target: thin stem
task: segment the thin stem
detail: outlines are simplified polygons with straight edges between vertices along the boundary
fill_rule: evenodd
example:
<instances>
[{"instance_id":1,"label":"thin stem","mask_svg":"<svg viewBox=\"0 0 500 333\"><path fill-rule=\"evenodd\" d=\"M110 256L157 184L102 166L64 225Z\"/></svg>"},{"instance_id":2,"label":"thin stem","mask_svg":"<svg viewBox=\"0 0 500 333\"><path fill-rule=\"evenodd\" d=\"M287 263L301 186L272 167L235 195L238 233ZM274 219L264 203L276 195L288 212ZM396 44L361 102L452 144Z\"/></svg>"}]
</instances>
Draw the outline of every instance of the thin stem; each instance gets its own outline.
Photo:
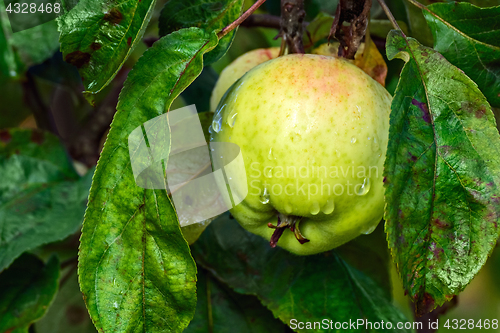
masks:
<instances>
[{"instance_id":1,"label":"thin stem","mask_svg":"<svg viewBox=\"0 0 500 333\"><path fill-rule=\"evenodd\" d=\"M406 0L409 2L419 8L423 10L426 9L426 6L422 4L415 0Z\"/></svg>"},{"instance_id":2,"label":"thin stem","mask_svg":"<svg viewBox=\"0 0 500 333\"><path fill-rule=\"evenodd\" d=\"M217 35L220 40L222 38L226 35L239 25L246 19L258 8L267 0L259 0L253 4L250 8L237 19L233 22L220 31Z\"/></svg>"},{"instance_id":3,"label":"thin stem","mask_svg":"<svg viewBox=\"0 0 500 333\"><path fill-rule=\"evenodd\" d=\"M391 22L394 28L401 31L403 34L404 36L404 34L398 24L392 13L387 5L384 0L378 0L378 1L385 13L388 18ZM414 0L407 0L411 2Z\"/></svg>"}]
</instances>

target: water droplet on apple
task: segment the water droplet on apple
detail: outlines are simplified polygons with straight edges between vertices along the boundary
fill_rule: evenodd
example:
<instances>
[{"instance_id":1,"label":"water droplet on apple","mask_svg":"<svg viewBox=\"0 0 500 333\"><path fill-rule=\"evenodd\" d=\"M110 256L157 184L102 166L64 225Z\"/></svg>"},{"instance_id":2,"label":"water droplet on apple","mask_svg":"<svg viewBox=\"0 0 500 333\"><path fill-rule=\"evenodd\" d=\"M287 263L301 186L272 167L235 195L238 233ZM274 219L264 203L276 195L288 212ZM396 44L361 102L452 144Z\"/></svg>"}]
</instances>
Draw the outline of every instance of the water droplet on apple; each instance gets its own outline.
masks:
<instances>
[{"instance_id":1,"label":"water droplet on apple","mask_svg":"<svg viewBox=\"0 0 500 333\"><path fill-rule=\"evenodd\" d=\"M374 229L375 230L377 226L376 224L363 231L362 233L366 235L373 233Z\"/></svg>"},{"instance_id":2,"label":"water droplet on apple","mask_svg":"<svg viewBox=\"0 0 500 333\"><path fill-rule=\"evenodd\" d=\"M268 159L271 160L275 160L276 158L273 153L272 148L270 148L268 155Z\"/></svg>"},{"instance_id":3,"label":"water droplet on apple","mask_svg":"<svg viewBox=\"0 0 500 333\"><path fill-rule=\"evenodd\" d=\"M353 136L354 137L352 137L350 142L353 144L358 140Z\"/></svg>"},{"instance_id":4,"label":"water droplet on apple","mask_svg":"<svg viewBox=\"0 0 500 333\"><path fill-rule=\"evenodd\" d=\"M370 140L372 139L368 136L368 138L366 139Z\"/></svg>"},{"instance_id":5,"label":"water droplet on apple","mask_svg":"<svg viewBox=\"0 0 500 333\"><path fill-rule=\"evenodd\" d=\"M313 202L312 207L311 205L310 213L313 215L317 215L320 211L320 206L318 202Z\"/></svg>"},{"instance_id":6,"label":"water droplet on apple","mask_svg":"<svg viewBox=\"0 0 500 333\"><path fill-rule=\"evenodd\" d=\"M337 157L340 157L341 155L339 151L337 150L335 150L335 153Z\"/></svg>"},{"instance_id":7,"label":"water droplet on apple","mask_svg":"<svg viewBox=\"0 0 500 333\"><path fill-rule=\"evenodd\" d=\"M293 208L292 207L289 203L285 203L285 210L287 214L291 214L293 212Z\"/></svg>"},{"instance_id":8,"label":"water droplet on apple","mask_svg":"<svg viewBox=\"0 0 500 333\"><path fill-rule=\"evenodd\" d=\"M232 128L234 127L237 115L237 112L234 112L234 110L228 115L227 120L227 124Z\"/></svg>"},{"instance_id":9,"label":"water droplet on apple","mask_svg":"<svg viewBox=\"0 0 500 333\"><path fill-rule=\"evenodd\" d=\"M270 178L272 178L272 174L273 168L271 167L266 167L264 171L265 171L264 173L265 177Z\"/></svg>"},{"instance_id":10,"label":"water droplet on apple","mask_svg":"<svg viewBox=\"0 0 500 333\"><path fill-rule=\"evenodd\" d=\"M263 204L268 204L270 200L270 196L268 192L267 188L264 188L264 190L261 196L260 197L260 202Z\"/></svg>"},{"instance_id":11,"label":"water droplet on apple","mask_svg":"<svg viewBox=\"0 0 500 333\"><path fill-rule=\"evenodd\" d=\"M221 128L221 126L215 119L212 123L212 127L213 131L215 131L216 133L220 133L219 132Z\"/></svg>"},{"instance_id":12,"label":"water droplet on apple","mask_svg":"<svg viewBox=\"0 0 500 333\"><path fill-rule=\"evenodd\" d=\"M334 210L334 202L333 198L329 198L325 204L322 208L322 212L325 214L331 214Z\"/></svg>"},{"instance_id":13,"label":"water droplet on apple","mask_svg":"<svg viewBox=\"0 0 500 333\"><path fill-rule=\"evenodd\" d=\"M357 193L357 195L362 196L366 195L369 192L370 188L370 182L369 178L364 178L363 184L359 185L356 185Z\"/></svg>"}]
</instances>

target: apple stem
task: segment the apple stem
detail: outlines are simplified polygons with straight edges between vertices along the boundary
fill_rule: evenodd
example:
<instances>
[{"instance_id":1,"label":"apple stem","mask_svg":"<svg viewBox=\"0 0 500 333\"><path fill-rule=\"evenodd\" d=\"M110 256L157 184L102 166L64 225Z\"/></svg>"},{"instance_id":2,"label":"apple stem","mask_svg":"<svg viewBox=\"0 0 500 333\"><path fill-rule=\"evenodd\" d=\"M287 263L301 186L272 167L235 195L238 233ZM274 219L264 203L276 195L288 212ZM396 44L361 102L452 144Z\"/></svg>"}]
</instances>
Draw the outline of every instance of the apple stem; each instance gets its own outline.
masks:
<instances>
[{"instance_id":1,"label":"apple stem","mask_svg":"<svg viewBox=\"0 0 500 333\"><path fill-rule=\"evenodd\" d=\"M365 35L368 27L369 16L372 0L339 0L333 23L328 38L329 41L333 36L340 42L340 46L338 50L338 56L353 60L362 39ZM348 23L347 25L343 23Z\"/></svg>"},{"instance_id":2,"label":"apple stem","mask_svg":"<svg viewBox=\"0 0 500 333\"><path fill-rule=\"evenodd\" d=\"M282 37L282 41L280 53L280 56L292 53L299 53L304 54L305 52L302 39L303 35L303 24L306 13L304 9L304 0L281 0L281 19L280 24L281 28L279 33L276 38Z\"/></svg>"},{"instance_id":3,"label":"apple stem","mask_svg":"<svg viewBox=\"0 0 500 333\"><path fill-rule=\"evenodd\" d=\"M258 8L267 0L257 0L254 4L237 19L233 22L221 30L217 35L217 36L220 40L222 38L238 26L244 21Z\"/></svg>"}]
</instances>

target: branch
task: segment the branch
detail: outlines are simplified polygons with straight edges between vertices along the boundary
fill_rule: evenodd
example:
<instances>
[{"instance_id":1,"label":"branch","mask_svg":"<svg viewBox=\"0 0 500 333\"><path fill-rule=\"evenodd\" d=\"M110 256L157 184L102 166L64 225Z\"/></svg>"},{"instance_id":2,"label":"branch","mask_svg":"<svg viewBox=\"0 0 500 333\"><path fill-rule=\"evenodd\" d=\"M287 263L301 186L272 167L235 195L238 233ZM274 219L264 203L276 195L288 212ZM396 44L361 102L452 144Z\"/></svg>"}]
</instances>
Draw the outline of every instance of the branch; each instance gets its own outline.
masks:
<instances>
[{"instance_id":1,"label":"branch","mask_svg":"<svg viewBox=\"0 0 500 333\"><path fill-rule=\"evenodd\" d=\"M339 56L349 59L353 59L360 44L362 39L366 33L372 0L340 0L337 7L334 22L330 31L329 40L333 35L340 43L339 52ZM348 25L343 24L348 22Z\"/></svg>"},{"instance_id":2,"label":"branch","mask_svg":"<svg viewBox=\"0 0 500 333\"><path fill-rule=\"evenodd\" d=\"M250 16L246 19L246 20L242 22L241 26L250 27L265 27L269 28L280 29L280 24L281 18L277 16L266 14L254 14Z\"/></svg>"},{"instance_id":3,"label":"branch","mask_svg":"<svg viewBox=\"0 0 500 333\"><path fill-rule=\"evenodd\" d=\"M305 53L302 39L303 35L303 24L306 13L304 9L304 0L281 0L281 21L280 23L281 29L277 37L282 37L282 42L280 55L284 55L290 53Z\"/></svg>"},{"instance_id":4,"label":"branch","mask_svg":"<svg viewBox=\"0 0 500 333\"><path fill-rule=\"evenodd\" d=\"M402 30L399 26L397 22L392 13L387 5L384 0L378 0L378 1L385 13L388 18L392 24L395 29L400 30L403 34L405 36L403 31ZM416 5L414 1L412 0L407 0L410 2Z\"/></svg>"},{"instance_id":5,"label":"branch","mask_svg":"<svg viewBox=\"0 0 500 333\"><path fill-rule=\"evenodd\" d=\"M244 21L258 8L267 0L259 0L253 4L250 8L237 19L233 22L220 31L217 35L219 39L221 39Z\"/></svg>"}]
</instances>

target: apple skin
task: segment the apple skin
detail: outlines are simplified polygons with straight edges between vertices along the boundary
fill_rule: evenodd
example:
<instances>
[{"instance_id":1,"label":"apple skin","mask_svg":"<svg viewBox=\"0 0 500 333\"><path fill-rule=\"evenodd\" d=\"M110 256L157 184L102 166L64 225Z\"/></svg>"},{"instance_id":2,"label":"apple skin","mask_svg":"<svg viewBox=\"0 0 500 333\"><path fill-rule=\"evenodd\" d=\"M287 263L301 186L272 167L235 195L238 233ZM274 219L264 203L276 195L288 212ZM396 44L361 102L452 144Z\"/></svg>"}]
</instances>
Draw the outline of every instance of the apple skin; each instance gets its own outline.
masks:
<instances>
[{"instance_id":1,"label":"apple skin","mask_svg":"<svg viewBox=\"0 0 500 333\"><path fill-rule=\"evenodd\" d=\"M330 250L345 243L363 233L370 233L382 219L384 208L384 193L382 176L388 137L391 96L382 86L357 67L346 61L332 57L308 54L292 54L268 61L252 69L233 85L221 101L215 114L211 132L211 142L233 142L240 147L245 165L245 172L230 181L232 193L240 191L248 183L248 194L243 201L232 209L231 213L244 228L269 240L275 230L268 227L268 223L277 224L278 213L302 217L299 226L302 235L311 241L301 245L290 230L286 229L276 245L298 255L309 255Z\"/></svg>"},{"instance_id":2,"label":"apple skin","mask_svg":"<svg viewBox=\"0 0 500 333\"><path fill-rule=\"evenodd\" d=\"M246 53L237 58L222 71L216 84L212 91L210 102L210 111L214 112L215 111L220 100L224 94L231 86L235 82L247 72L256 66L278 56L280 49L279 47L272 47L274 48L260 49L256 49Z\"/></svg>"}]
</instances>

